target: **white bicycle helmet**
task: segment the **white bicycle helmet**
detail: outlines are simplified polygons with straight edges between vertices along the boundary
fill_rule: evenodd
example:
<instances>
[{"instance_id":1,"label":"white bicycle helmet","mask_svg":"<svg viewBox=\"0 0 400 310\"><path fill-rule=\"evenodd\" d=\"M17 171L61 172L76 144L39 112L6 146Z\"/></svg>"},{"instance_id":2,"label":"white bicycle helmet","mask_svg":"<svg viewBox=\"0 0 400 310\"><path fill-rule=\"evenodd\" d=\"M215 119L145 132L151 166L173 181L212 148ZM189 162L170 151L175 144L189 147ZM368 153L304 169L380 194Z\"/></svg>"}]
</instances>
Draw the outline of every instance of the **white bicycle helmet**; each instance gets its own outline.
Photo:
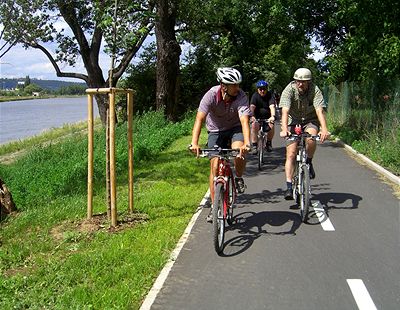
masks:
<instances>
[{"instance_id":1,"label":"white bicycle helmet","mask_svg":"<svg viewBox=\"0 0 400 310\"><path fill-rule=\"evenodd\" d=\"M217 81L221 83L228 84L239 84L242 82L242 78L241 73L237 70L233 68L227 67L223 67L225 68L218 68L217 71Z\"/></svg>"},{"instance_id":2,"label":"white bicycle helmet","mask_svg":"<svg viewBox=\"0 0 400 310\"><path fill-rule=\"evenodd\" d=\"M312 74L310 70L306 68L300 68L296 70L293 77L295 80L306 81L311 80L312 78Z\"/></svg>"}]
</instances>

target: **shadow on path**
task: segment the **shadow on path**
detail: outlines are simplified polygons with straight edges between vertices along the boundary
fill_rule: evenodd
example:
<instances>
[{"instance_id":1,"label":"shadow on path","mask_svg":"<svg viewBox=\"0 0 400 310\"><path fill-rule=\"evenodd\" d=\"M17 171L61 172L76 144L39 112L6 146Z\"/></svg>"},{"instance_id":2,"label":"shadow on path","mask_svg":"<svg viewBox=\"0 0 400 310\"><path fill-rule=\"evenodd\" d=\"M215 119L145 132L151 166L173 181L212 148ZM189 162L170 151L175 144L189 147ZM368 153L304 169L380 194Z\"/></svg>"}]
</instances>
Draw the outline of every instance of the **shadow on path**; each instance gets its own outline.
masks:
<instances>
[{"instance_id":1,"label":"shadow on path","mask_svg":"<svg viewBox=\"0 0 400 310\"><path fill-rule=\"evenodd\" d=\"M264 211L262 212L243 212L238 214L234 217L235 223L232 227L227 227L227 230L235 230L239 235L225 241L225 247L221 256L229 257L231 256L235 256L242 253L251 247L255 240L264 235L294 235L301 223L301 217L296 213L285 211ZM268 231L268 226L275 227L282 227L281 231ZM287 224L289 224L291 228L287 229Z\"/></svg>"}]
</instances>

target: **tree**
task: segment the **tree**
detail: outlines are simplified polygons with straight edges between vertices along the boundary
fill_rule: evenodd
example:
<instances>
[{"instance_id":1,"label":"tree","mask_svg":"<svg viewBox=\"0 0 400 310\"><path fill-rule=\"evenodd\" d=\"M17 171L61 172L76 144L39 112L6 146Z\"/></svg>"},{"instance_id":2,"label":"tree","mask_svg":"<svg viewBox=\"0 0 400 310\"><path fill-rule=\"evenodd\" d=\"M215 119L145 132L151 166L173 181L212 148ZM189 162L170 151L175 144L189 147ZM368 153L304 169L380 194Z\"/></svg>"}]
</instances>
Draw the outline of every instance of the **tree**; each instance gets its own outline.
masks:
<instances>
[{"instance_id":1,"label":"tree","mask_svg":"<svg viewBox=\"0 0 400 310\"><path fill-rule=\"evenodd\" d=\"M179 33L182 39L190 43L195 48L194 57L206 58L208 63L206 76L210 76L218 66L236 66L243 74L243 88L249 92L256 81L261 78L271 77L275 79L271 83L273 87L282 88L288 81L296 68L309 62L308 55L311 51L310 46L310 38L305 24L297 22L289 13L291 8L297 5L297 1L275 1L271 0L259 1L245 0L241 1L233 0L207 0L199 2L195 0L182 0L180 7L179 20Z\"/></svg>"},{"instance_id":2,"label":"tree","mask_svg":"<svg viewBox=\"0 0 400 310\"><path fill-rule=\"evenodd\" d=\"M165 111L168 118L172 120L176 119L175 109L177 98L177 88L179 69L179 58L181 53L181 49L176 39L175 29L178 0L157 0L156 10L157 12L157 17L155 25L155 30L157 45L157 78L156 101L157 109L165 108Z\"/></svg>"},{"instance_id":3,"label":"tree","mask_svg":"<svg viewBox=\"0 0 400 310\"><path fill-rule=\"evenodd\" d=\"M309 25L320 42L325 48L328 54L325 65L330 73L331 82L352 81L374 79L375 77L387 79L398 78L400 74L400 25L398 21L400 14L400 7L396 1L389 0L375 1L336 0L320 3L318 9L319 14L309 20Z\"/></svg>"},{"instance_id":4,"label":"tree","mask_svg":"<svg viewBox=\"0 0 400 310\"><path fill-rule=\"evenodd\" d=\"M31 81L29 76L27 76L25 77L24 88L31 84Z\"/></svg>"},{"instance_id":5,"label":"tree","mask_svg":"<svg viewBox=\"0 0 400 310\"><path fill-rule=\"evenodd\" d=\"M10 45L21 44L26 48L37 48L45 54L53 66L58 77L67 77L81 79L91 88L107 87L111 85L115 86L153 27L154 5L153 0L141 0L137 1L121 0L117 1L117 18L114 20L114 1L94 1L88 0L72 1L50 0L3 0L0 5L0 23L4 26L2 34L3 38ZM116 65L112 73L111 81L104 77L99 62L99 56L104 41L104 48L108 55L115 55ZM63 64L75 65L79 56L81 58L86 70L86 74L75 72L65 72L61 70ZM103 124L106 124L107 98L103 96L95 96ZM57 44L55 55L48 49L49 43ZM56 29L60 24L68 26L67 29ZM117 30L115 35L113 29Z\"/></svg>"},{"instance_id":6,"label":"tree","mask_svg":"<svg viewBox=\"0 0 400 310\"><path fill-rule=\"evenodd\" d=\"M41 92L43 91L42 87L39 86L39 85L32 83L28 85L24 87L24 88L23 92L28 95L32 95L32 93L37 92Z\"/></svg>"}]
</instances>

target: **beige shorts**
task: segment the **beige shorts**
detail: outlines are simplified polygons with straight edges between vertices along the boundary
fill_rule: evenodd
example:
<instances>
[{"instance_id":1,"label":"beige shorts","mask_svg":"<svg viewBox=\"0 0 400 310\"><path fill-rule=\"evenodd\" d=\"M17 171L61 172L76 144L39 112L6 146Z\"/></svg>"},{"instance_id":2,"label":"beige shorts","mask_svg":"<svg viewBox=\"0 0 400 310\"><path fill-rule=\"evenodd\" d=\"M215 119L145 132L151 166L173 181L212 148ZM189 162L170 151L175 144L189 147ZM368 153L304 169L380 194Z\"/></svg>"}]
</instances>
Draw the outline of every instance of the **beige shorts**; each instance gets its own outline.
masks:
<instances>
[{"instance_id":1,"label":"beige shorts","mask_svg":"<svg viewBox=\"0 0 400 310\"><path fill-rule=\"evenodd\" d=\"M307 131L307 129L312 128L316 130L318 133L319 129L319 126L316 124L312 122L310 122L303 125L303 131ZM295 125L291 125L289 127L288 125L290 133L295 133ZM293 140L286 140L286 146L290 145L294 143L297 143L297 141Z\"/></svg>"}]
</instances>

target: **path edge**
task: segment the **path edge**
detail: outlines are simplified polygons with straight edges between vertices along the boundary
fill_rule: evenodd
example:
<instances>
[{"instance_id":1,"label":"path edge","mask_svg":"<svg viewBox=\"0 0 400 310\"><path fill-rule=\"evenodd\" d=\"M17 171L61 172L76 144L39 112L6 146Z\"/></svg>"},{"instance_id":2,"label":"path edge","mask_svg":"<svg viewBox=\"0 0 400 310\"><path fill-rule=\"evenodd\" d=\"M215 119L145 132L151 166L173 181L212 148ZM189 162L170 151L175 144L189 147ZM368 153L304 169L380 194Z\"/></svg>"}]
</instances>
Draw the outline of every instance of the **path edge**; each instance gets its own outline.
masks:
<instances>
[{"instance_id":1,"label":"path edge","mask_svg":"<svg viewBox=\"0 0 400 310\"><path fill-rule=\"evenodd\" d=\"M209 199L210 195L210 190L208 189L197 209L193 215L186 228L179 240L175 248L172 252L167 262L157 278L142 304L139 310L150 310L150 309L169 274L178 256L189 237L190 233L200 214Z\"/></svg>"}]
</instances>

